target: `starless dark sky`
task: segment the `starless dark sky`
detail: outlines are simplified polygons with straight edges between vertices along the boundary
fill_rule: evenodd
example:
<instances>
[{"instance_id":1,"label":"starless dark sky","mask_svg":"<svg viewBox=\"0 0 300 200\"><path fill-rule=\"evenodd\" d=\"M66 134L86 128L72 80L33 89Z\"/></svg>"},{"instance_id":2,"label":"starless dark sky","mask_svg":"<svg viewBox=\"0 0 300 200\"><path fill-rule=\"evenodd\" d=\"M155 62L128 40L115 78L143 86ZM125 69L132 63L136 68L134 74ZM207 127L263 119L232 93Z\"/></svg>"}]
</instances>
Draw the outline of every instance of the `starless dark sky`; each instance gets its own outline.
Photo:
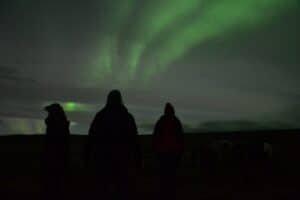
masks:
<instances>
[{"instance_id":1,"label":"starless dark sky","mask_svg":"<svg viewBox=\"0 0 300 200\"><path fill-rule=\"evenodd\" d=\"M300 4L298 0L213 0L165 0L105 0L77 2L62 0L43 1L33 0L0 0L0 134L19 134L40 133L44 132L44 120L46 114L43 110L43 106L54 101L62 103L72 123L72 132L83 134L87 133L88 127L96 112L103 107L109 90L117 88L122 91L125 103L134 115L138 124L140 133L150 133L156 120L163 112L164 102L169 101L173 103L186 131L199 130L233 130L293 128L300 127L300 70L299 66Z\"/></svg>"}]
</instances>

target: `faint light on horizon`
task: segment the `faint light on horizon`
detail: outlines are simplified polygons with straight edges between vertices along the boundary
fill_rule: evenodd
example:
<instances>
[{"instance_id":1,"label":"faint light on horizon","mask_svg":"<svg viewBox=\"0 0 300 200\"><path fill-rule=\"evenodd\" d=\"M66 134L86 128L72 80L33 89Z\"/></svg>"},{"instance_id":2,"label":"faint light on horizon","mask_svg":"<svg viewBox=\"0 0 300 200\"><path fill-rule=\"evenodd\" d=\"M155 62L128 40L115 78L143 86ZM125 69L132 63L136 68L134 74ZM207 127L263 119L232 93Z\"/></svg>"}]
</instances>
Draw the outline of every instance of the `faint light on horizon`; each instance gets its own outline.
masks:
<instances>
[{"instance_id":1,"label":"faint light on horizon","mask_svg":"<svg viewBox=\"0 0 300 200\"><path fill-rule=\"evenodd\" d=\"M93 106L89 104L80 103L71 101L67 101L69 102L58 102L63 108L66 112L87 112L92 110L93 108ZM51 104L51 103L48 102L43 105L43 106Z\"/></svg>"},{"instance_id":2,"label":"faint light on horizon","mask_svg":"<svg viewBox=\"0 0 300 200\"><path fill-rule=\"evenodd\" d=\"M65 102L67 103L62 103L62 107L63 107L65 111L70 112L82 111L86 111L90 110L90 106L86 104L79 103L73 102Z\"/></svg>"},{"instance_id":3,"label":"faint light on horizon","mask_svg":"<svg viewBox=\"0 0 300 200\"><path fill-rule=\"evenodd\" d=\"M10 134L22 134L26 135L35 134L43 134L45 131L45 125L44 120L40 119L23 118L17 117L8 117L6 118L2 118L3 127L2 127L4 132L2 133L0 133L1 135Z\"/></svg>"}]
</instances>

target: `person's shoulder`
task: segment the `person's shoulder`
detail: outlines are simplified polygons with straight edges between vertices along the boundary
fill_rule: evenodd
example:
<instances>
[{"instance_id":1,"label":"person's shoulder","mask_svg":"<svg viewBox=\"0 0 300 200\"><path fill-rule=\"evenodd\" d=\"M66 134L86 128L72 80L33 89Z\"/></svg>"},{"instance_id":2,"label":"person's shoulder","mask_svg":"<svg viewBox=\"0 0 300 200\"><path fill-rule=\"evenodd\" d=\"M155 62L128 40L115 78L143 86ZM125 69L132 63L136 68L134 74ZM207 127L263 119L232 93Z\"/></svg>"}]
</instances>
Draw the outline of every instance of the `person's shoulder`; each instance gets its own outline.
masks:
<instances>
[{"instance_id":1,"label":"person's shoulder","mask_svg":"<svg viewBox=\"0 0 300 200\"><path fill-rule=\"evenodd\" d=\"M175 115L174 114L174 118L177 122L181 122L179 118Z\"/></svg>"},{"instance_id":2,"label":"person's shoulder","mask_svg":"<svg viewBox=\"0 0 300 200\"><path fill-rule=\"evenodd\" d=\"M105 109L102 109L96 113L94 118L97 119L102 118L105 114Z\"/></svg>"},{"instance_id":3,"label":"person's shoulder","mask_svg":"<svg viewBox=\"0 0 300 200\"><path fill-rule=\"evenodd\" d=\"M165 116L163 115L161 116L160 116L158 120L157 119L156 124L161 124L164 120L165 122Z\"/></svg>"},{"instance_id":4,"label":"person's shoulder","mask_svg":"<svg viewBox=\"0 0 300 200\"><path fill-rule=\"evenodd\" d=\"M133 115L129 112L126 112L126 114L129 120L130 119L131 121L135 121L135 119Z\"/></svg>"}]
</instances>

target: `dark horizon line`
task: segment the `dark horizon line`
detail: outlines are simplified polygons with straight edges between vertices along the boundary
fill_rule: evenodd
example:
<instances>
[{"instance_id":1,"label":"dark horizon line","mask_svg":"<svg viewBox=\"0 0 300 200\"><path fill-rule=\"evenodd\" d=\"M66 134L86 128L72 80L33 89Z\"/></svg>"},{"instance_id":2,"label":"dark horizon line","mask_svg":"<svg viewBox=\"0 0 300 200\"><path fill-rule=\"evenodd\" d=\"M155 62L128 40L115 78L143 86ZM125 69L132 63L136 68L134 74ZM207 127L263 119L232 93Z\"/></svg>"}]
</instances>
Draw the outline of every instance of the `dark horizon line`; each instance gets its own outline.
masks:
<instances>
[{"instance_id":1,"label":"dark horizon line","mask_svg":"<svg viewBox=\"0 0 300 200\"><path fill-rule=\"evenodd\" d=\"M184 134L189 135L194 135L219 134L241 134L246 133L244 134L251 133L262 133L262 132L271 134L272 133L290 132L288 133L298 132L300 135L300 128L296 128L298 129L264 129L250 130L246 130L228 131L202 131L196 132L198 131L188 132L184 132ZM42 133L34 133L32 134L14 134L0 135L0 137L7 137L32 136L43 136L46 134ZM70 135L73 136L88 136L87 132L86 134L71 133ZM153 134L139 134L139 136L148 136Z\"/></svg>"}]
</instances>

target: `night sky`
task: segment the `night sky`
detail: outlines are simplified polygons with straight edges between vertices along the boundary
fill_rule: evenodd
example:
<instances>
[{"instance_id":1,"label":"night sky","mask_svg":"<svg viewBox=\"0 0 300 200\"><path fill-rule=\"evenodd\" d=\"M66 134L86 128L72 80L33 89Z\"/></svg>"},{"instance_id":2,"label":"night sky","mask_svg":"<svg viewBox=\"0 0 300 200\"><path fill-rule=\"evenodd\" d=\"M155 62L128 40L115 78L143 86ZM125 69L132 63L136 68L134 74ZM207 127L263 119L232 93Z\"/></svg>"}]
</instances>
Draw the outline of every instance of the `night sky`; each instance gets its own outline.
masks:
<instances>
[{"instance_id":1,"label":"night sky","mask_svg":"<svg viewBox=\"0 0 300 200\"><path fill-rule=\"evenodd\" d=\"M107 93L112 89L120 89L125 103L137 122L140 134L151 133L155 122L163 112L164 105L168 100L174 105L186 132L198 131L223 131L265 129L300 128L300 9L300 0L136 0L96 0L90 1L42 0L0 0L0 135L13 134L30 134L43 133L45 128L43 120L47 116L42 107L54 101L62 104L71 122L71 133L86 134L90 123L96 113L104 106Z\"/></svg>"}]
</instances>

